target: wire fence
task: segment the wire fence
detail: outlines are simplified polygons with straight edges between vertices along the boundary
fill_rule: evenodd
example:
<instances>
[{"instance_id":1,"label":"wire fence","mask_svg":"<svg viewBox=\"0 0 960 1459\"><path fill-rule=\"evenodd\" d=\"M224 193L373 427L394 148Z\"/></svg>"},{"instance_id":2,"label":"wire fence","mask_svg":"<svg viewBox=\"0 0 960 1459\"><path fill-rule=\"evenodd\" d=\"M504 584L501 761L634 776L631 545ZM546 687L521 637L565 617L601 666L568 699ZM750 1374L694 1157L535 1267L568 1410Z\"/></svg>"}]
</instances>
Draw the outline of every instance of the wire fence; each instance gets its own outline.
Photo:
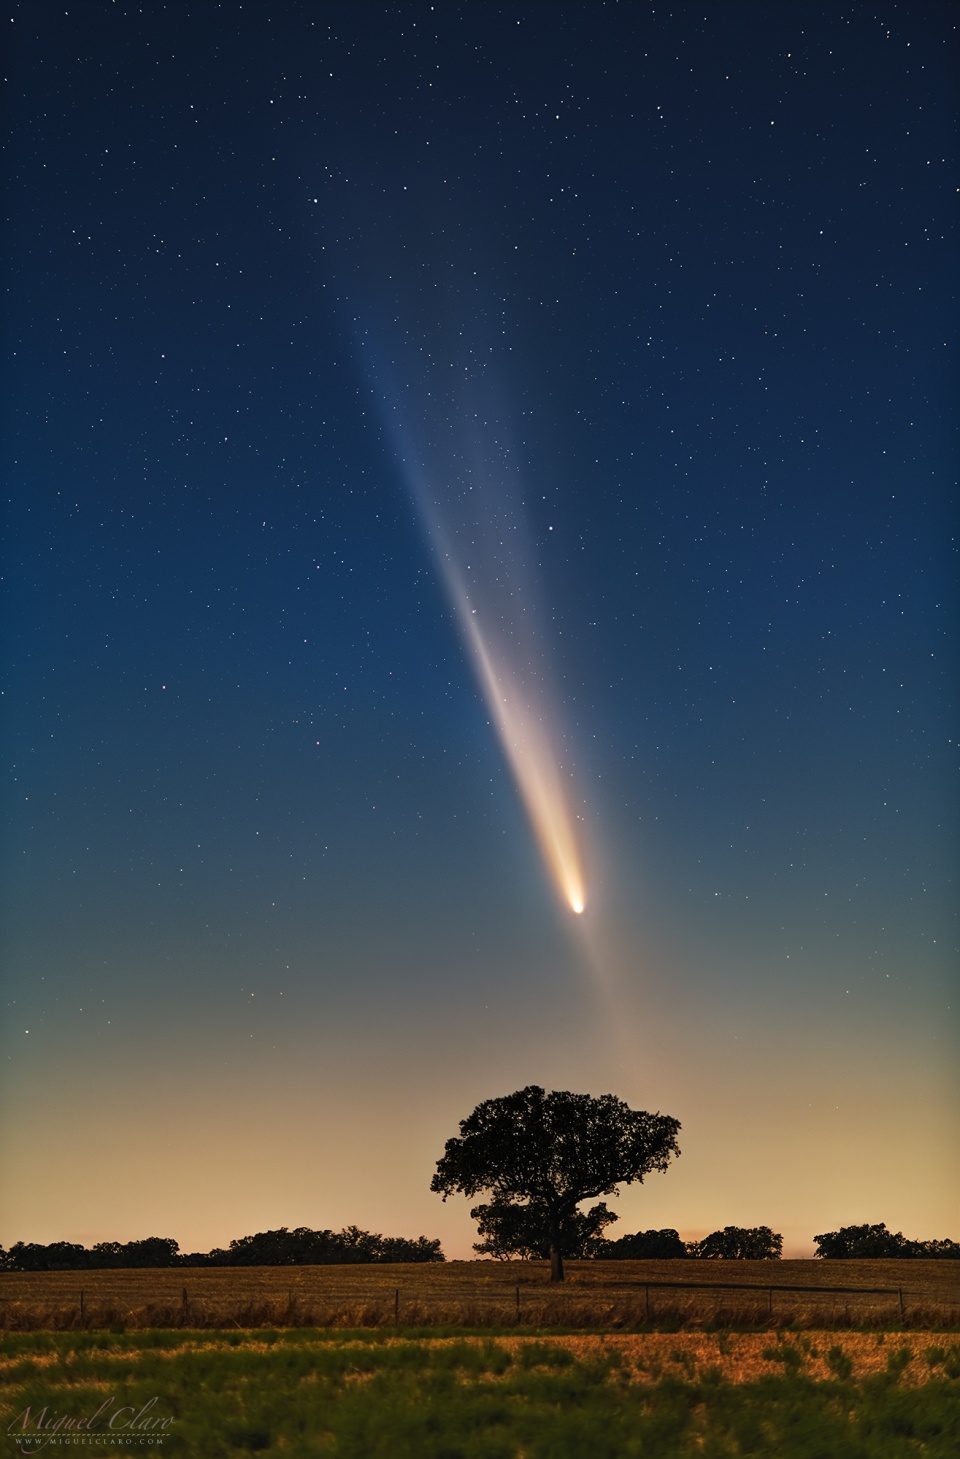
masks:
<instances>
[{"instance_id":1,"label":"wire fence","mask_svg":"<svg viewBox=\"0 0 960 1459\"><path fill-rule=\"evenodd\" d=\"M283 1314L287 1321L336 1312L361 1311L377 1324L412 1325L419 1319L437 1322L445 1313L481 1312L520 1325L575 1317L578 1309L592 1308L594 1315L631 1317L648 1322L695 1308L713 1310L744 1301L766 1317L788 1317L797 1307L874 1309L882 1305L904 1319L909 1303L931 1305L931 1293L890 1286L882 1287L738 1282L701 1282L654 1280L611 1284L502 1284L494 1282L403 1286L334 1284L301 1289L238 1287L214 1292L192 1289L123 1292L88 1286L51 1293L43 1303L61 1309L74 1304L81 1323L106 1309L131 1315L145 1307L176 1311L182 1321L257 1308ZM38 1299L0 1295L0 1303L25 1305ZM960 1307L960 1301L938 1296L932 1300L939 1307Z\"/></svg>"},{"instance_id":2,"label":"wire fence","mask_svg":"<svg viewBox=\"0 0 960 1459\"><path fill-rule=\"evenodd\" d=\"M564 1283L550 1283L541 1275L505 1282L496 1275L468 1278L427 1270L409 1274L348 1270L278 1268L195 1273L194 1277L134 1270L8 1275L0 1283L0 1327L140 1326L341 1326L524 1326L621 1327L629 1324L794 1321L804 1325L880 1319L924 1323L956 1320L960 1291L956 1281L928 1283L925 1289L911 1286L675 1278L623 1274L605 1282L576 1274Z\"/></svg>"}]
</instances>

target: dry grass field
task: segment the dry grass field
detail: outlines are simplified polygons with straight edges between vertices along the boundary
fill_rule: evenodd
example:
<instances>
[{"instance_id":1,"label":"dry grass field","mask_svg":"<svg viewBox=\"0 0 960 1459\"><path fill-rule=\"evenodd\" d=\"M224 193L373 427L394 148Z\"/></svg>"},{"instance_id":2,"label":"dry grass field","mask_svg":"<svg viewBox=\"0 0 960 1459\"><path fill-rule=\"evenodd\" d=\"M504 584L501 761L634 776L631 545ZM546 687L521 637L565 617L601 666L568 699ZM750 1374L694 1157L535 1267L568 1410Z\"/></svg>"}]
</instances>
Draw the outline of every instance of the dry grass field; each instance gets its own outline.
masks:
<instances>
[{"instance_id":1,"label":"dry grass field","mask_svg":"<svg viewBox=\"0 0 960 1459\"><path fill-rule=\"evenodd\" d=\"M686 1261L571 1262L563 1286L550 1286L546 1262L454 1262L443 1264L157 1269L0 1274L0 1326L6 1330L65 1329L119 1325L127 1327L310 1326L335 1327L424 1326L622 1329L697 1326L861 1326L881 1323L912 1328L954 1328L960 1321L960 1262L907 1260L833 1261Z\"/></svg>"}]
</instances>

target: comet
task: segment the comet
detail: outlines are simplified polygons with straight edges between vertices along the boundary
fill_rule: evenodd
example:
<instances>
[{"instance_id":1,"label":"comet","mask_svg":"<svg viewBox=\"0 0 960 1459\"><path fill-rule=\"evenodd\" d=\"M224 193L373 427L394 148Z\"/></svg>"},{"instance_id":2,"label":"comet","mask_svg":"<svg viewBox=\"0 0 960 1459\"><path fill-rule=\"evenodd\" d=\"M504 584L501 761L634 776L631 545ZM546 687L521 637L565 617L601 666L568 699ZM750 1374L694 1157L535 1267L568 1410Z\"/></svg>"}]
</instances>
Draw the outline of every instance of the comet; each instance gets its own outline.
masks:
<instances>
[{"instance_id":1,"label":"comet","mask_svg":"<svg viewBox=\"0 0 960 1459\"><path fill-rule=\"evenodd\" d=\"M585 888L572 811L560 760L549 730L550 719L535 678L510 662L502 648L498 653L489 641L449 553L444 555L443 572L470 653L481 689L543 857L561 895L574 913L581 916L585 906Z\"/></svg>"},{"instance_id":2,"label":"comet","mask_svg":"<svg viewBox=\"0 0 960 1459\"><path fill-rule=\"evenodd\" d=\"M423 428L418 435L410 425L415 413L395 390L383 404L418 512L430 542L469 658L544 863L562 901L576 917L583 914L587 901L572 772L562 751L567 738L552 691L543 634L537 628L536 587L516 465L509 444L510 428L487 394L455 395L432 380L424 384ZM384 370L377 370L378 393L383 401Z\"/></svg>"}]
</instances>

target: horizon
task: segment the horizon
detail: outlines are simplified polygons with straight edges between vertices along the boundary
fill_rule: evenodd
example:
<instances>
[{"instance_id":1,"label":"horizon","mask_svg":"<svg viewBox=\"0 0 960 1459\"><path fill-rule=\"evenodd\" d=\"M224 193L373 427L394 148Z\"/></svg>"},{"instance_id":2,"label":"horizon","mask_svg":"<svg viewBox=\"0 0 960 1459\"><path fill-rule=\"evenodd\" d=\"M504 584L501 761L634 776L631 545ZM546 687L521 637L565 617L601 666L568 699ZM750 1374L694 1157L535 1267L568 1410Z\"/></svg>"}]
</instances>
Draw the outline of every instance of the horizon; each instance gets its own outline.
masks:
<instances>
[{"instance_id":1,"label":"horizon","mask_svg":"<svg viewBox=\"0 0 960 1459\"><path fill-rule=\"evenodd\" d=\"M442 1260L448 1263L457 1261L478 1262L511 1262L537 1260L546 1262L547 1258L499 1257L492 1255L475 1253L464 1256L450 1256L444 1252L441 1243L441 1252ZM852 1260L848 1257L821 1257L815 1249L810 1251L802 1251L784 1249L778 1257L748 1258L748 1260L815 1260L819 1261L834 1260ZM119 1237L102 1238L60 1237L62 1241L82 1246L89 1251L100 1242L115 1242L120 1244L149 1239L157 1239L159 1233L151 1233L151 1237L136 1237L123 1239ZM232 1241L240 1241L241 1237L233 1237L226 1241L215 1244L206 1250L187 1247L169 1234L158 1239L177 1241L178 1257L207 1255L214 1250L229 1250ZM415 1242L420 1236L434 1241L429 1232L405 1233L384 1231L376 1233L363 1233L378 1235L387 1239L398 1238ZM678 1259L716 1261L740 1260L744 1258L714 1257L698 1257L689 1253L683 1258L672 1257L642 1258L616 1258L620 1260L674 1260ZM712 1232L705 1230L691 1233L677 1232L681 1241L687 1244L701 1241ZM911 1236L906 1233L892 1233L906 1236L907 1241L940 1240L945 1238L939 1237L921 1237ZM565 1261L590 1261L603 1259L595 1257L566 1257ZM612 1234L607 1239L616 1240L618 1235L633 1234L624 1232L617 1232L616 1227L608 1228ZM858 1260L902 1260L902 1257L856 1258ZM292 1231L299 1228L279 1227L274 1230L286 1229ZM289 1263L293 1265L309 1265L312 1263ZM269 1233L244 1233L245 1235L264 1234ZM33 1244L23 1240L24 1245ZM811 1247L815 1243L811 1237ZM8 1246L4 1250L8 1251L12 1248ZM660 1228L673 1230L677 1228ZM405 1264L403 1263L385 1263L389 1264ZM34 1243L39 1245L48 1243Z\"/></svg>"}]
</instances>

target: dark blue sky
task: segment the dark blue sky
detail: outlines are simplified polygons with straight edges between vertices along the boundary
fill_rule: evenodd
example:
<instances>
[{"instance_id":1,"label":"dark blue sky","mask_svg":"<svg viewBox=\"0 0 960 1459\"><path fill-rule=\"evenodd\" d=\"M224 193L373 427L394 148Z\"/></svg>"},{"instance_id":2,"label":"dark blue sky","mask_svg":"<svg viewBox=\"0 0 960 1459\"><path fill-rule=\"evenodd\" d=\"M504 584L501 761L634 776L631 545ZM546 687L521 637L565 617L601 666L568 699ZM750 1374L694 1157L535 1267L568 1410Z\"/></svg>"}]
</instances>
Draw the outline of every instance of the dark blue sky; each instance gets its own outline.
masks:
<instances>
[{"instance_id":1,"label":"dark blue sky","mask_svg":"<svg viewBox=\"0 0 960 1459\"><path fill-rule=\"evenodd\" d=\"M443 1141L477 1100L533 1082L617 1095L684 1120L684 1158L668 1178L623 1200L623 1228L772 1223L798 1252L833 1222L883 1219L917 1237L955 1235L948 1155L956 1130L954 570L957 41L955 11L943 4L609 4L27 3L8 6L9 128L5 385L5 1123L0 1134L11 1187L0 1240L174 1235L192 1247L270 1225L358 1224L469 1249L472 1224L426 1189ZM590 929L572 929L539 856L414 502L411 442L454 537L465 552L463 429L480 452L507 464L487 527L522 540L522 599L537 606L539 656L582 801ZM71 1208L56 1203L43 1170L71 1171ZM119 1182L109 1154L123 1148L136 1175Z\"/></svg>"}]
</instances>

